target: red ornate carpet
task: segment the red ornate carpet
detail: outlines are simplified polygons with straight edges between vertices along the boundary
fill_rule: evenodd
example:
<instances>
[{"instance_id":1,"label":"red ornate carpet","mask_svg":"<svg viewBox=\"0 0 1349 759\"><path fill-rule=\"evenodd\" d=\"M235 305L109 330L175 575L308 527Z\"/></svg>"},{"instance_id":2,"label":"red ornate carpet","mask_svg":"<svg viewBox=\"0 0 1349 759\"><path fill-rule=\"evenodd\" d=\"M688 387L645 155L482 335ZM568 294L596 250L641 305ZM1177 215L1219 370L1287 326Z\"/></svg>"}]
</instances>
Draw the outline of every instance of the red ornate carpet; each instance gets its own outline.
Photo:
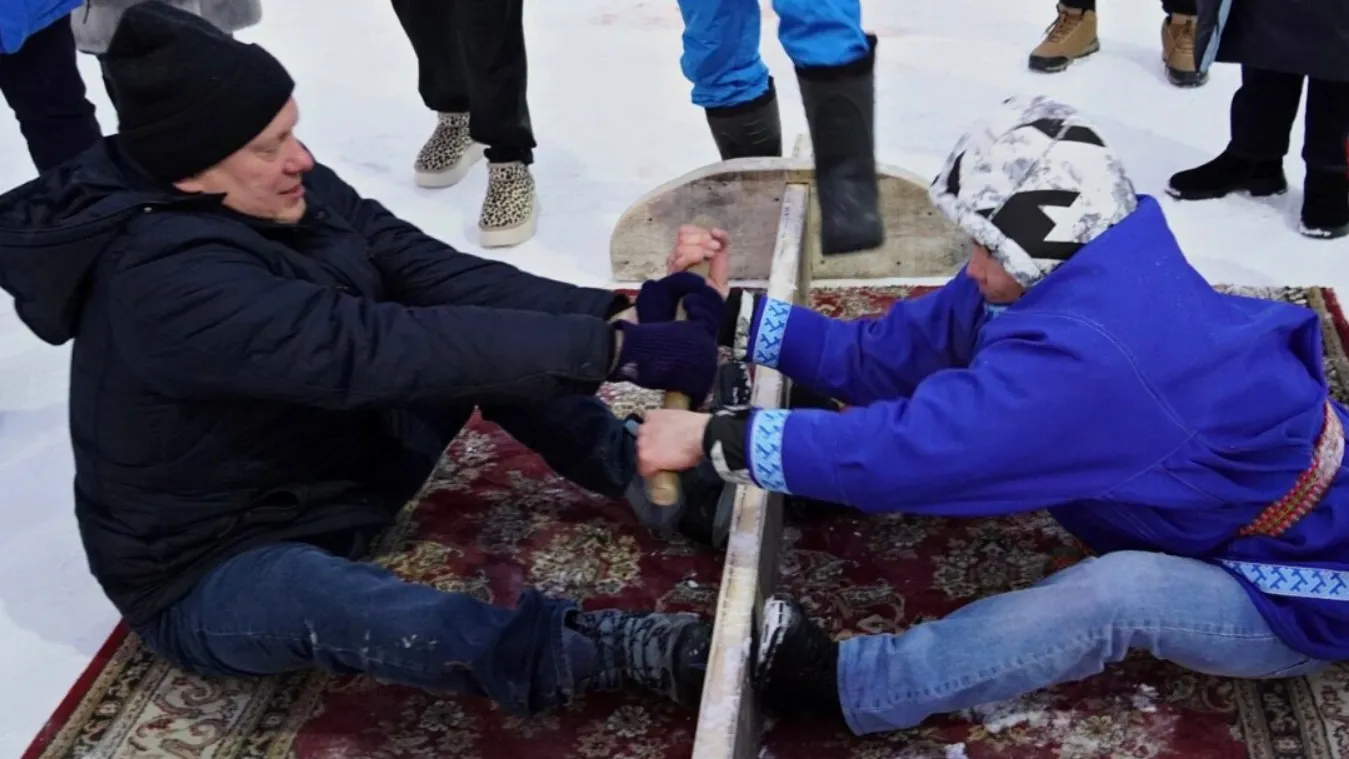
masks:
<instances>
[{"instance_id":1,"label":"red ornate carpet","mask_svg":"<svg viewBox=\"0 0 1349 759\"><path fill-rule=\"evenodd\" d=\"M292 676L258 680L206 680L175 670L147 653L133 636L118 630L26 753L25 759L191 757L210 759L601 759L683 759L691 750L694 716L642 696L595 698L531 720L511 718L472 698L444 698L362 677ZM1198 676L1140 656L1084 682L931 722L917 730L866 739L852 737L840 726L806 722L770 727L762 756L789 759L1041 758L1278 759L1343 757L1349 750L1349 669L1287 682L1241 683ZM626 505L589 495L553 475L539 459L488 424L477 419L454 443L420 501L407 507L376 558L411 579L506 604L528 583L583 600L588 607L613 604L710 612L717 592L720 561L687 545L657 543L634 524ZM1009 519L977 521L839 517L788 533L782 581L816 613L834 621L839 636L898 629L944 614L981 595L1022 587L1079 557L1064 533L1043 513ZM1345 321L1331 291L1297 288L1253 293L1308 305L1323 316L1328 369L1342 398L1349 373ZM851 316L877 311L912 292L903 288L818 290L814 305L829 314ZM611 403L624 409L657 400L626 385L605 388Z\"/></svg>"}]
</instances>

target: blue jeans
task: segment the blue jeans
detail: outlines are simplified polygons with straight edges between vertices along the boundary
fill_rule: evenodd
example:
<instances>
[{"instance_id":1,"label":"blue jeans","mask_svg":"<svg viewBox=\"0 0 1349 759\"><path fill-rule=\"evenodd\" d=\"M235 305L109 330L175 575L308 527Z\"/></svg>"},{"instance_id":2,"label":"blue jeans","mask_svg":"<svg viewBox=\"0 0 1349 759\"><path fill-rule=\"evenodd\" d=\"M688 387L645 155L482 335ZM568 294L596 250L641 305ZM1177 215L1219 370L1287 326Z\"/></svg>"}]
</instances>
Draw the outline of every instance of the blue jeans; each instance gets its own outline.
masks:
<instances>
[{"instance_id":1,"label":"blue jeans","mask_svg":"<svg viewBox=\"0 0 1349 759\"><path fill-rule=\"evenodd\" d=\"M564 624L575 604L527 591L514 609L494 606L464 595L404 581L383 568L335 556L314 545L289 541L256 548L222 562L171 608L136 630L149 648L179 667L208 676L260 676L315 668L336 674L367 673L383 680L447 693L465 693L488 697L512 714L530 714L568 702L578 682L593 674L599 656L592 642ZM483 408L483 415L543 456L558 472L585 487L613 496L622 494L635 477L635 448L621 422L595 397L577 395L532 407ZM389 421L403 447L432 466L473 410L455 409L436 415L397 414Z\"/></svg>"},{"instance_id":2,"label":"blue jeans","mask_svg":"<svg viewBox=\"0 0 1349 759\"><path fill-rule=\"evenodd\" d=\"M769 86L769 71L760 56L761 15L758 0L678 0L684 23L682 71L693 86L692 100L695 105L706 108L725 107L746 103L763 94ZM779 17L779 40L796 67L840 66L860 60L868 55L870 48L861 24L860 0L774 0L774 9Z\"/></svg>"},{"instance_id":3,"label":"blue jeans","mask_svg":"<svg viewBox=\"0 0 1349 759\"><path fill-rule=\"evenodd\" d=\"M1161 659L1204 674L1240 678L1276 678L1306 675L1328 666L1288 647L1271 631L1241 585L1223 569L1197 560L1130 550L1089 559L1055 574L1030 588L979 599L936 621L919 624L900 634L863 636L843 641L839 650L838 687L845 717L851 730L858 735L912 728L931 716L1013 698L1056 684L1079 680L1102 671L1108 663L1121 661L1131 649L1144 650Z\"/></svg>"}]
</instances>

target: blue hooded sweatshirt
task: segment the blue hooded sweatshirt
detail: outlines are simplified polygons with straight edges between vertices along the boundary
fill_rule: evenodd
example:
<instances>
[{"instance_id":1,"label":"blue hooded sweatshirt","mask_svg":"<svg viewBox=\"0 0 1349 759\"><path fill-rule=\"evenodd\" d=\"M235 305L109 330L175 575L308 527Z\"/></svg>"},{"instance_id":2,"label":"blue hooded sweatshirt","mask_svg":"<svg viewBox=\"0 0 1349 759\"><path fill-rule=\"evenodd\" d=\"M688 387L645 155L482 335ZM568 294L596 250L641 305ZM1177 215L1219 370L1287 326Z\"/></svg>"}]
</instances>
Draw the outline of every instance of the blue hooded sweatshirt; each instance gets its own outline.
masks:
<instances>
[{"instance_id":1,"label":"blue hooded sweatshirt","mask_svg":"<svg viewBox=\"0 0 1349 759\"><path fill-rule=\"evenodd\" d=\"M1349 487L1342 469L1318 506L1279 537L1237 535L1263 510L1286 494L1310 464L1329 400L1319 319L1313 311L1297 305L1218 293L1187 263L1155 199L1140 195L1138 209L1093 241L992 319L975 283L963 272L934 293L896 304L885 317L838 321L803 308L760 298L749 357L808 387L852 405L843 413L821 410L758 410L748 421L746 447L750 475L763 488L853 506L865 511L972 517L1004 515L1047 508L1061 524L1094 551L1143 550L1197 558L1222 565L1243 583L1272 628L1292 647L1320 660L1349 659Z\"/></svg>"},{"instance_id":2,"label":"blue hooded sweatshirt","mask_svg":"<svg viewBox=\"0 0 1349 759\"><path fill-rule=\"evenodd\" d=\"M81 0L0 0L0 54L11 54L17 52L29 37L66 17L81 5Z\"/></svg>"}]
</instances>

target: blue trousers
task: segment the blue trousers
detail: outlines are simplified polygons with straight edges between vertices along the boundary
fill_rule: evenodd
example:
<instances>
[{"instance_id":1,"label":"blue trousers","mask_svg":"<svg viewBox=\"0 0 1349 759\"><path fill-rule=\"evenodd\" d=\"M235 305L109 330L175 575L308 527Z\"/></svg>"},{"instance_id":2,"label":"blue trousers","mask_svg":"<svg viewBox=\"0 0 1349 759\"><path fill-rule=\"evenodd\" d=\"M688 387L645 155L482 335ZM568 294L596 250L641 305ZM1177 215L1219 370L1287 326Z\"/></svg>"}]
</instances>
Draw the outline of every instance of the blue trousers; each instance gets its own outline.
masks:
<instances>
[{"instance_id":1,"label":"blue trousers","mask_svg":"<svg viewBox=\"0 0 1349 759\"><path fill-rule=\"evenodd\" d=\"M343 559L316 545L293 541L262 546L228 559L205 576L186 597L135 630L150 649L181 668L207 676L248 677L312 669L338 674L366 673L382 680L442 692L484 695L514 714L530 714L568 702L579 681L593 674L599 655L592 641L563 624L576 604L528 590L513 608L492 605L469 596L403 580L380 566ZM618 497L635 479L635 447L622 424L597 397L574 395L535 406L483 408L483 415L539 454L560 474L591 490ZM435 414L396 413L389 423L401 445L423 466L416 476L423 478L473 410L464 407Z\"/></svg>"},{"instance_id":2,"label":"blue trousers","mask_svg":"<svg viewBox=\"0 0 1349 759\"><path fill-rule=\"evenodd\" d=\"M899 634L857 636L841 643L837 683L847 723L857 735L914 728L930 716L1012 699L1052 685L1084 679L1123 659L1130 650L1142 650L1193 671L1216 676L1249 679L1296 677L1313 673L1330 666L1290 648L1271 630L1243 587L1224 569L1198 560L1145 552L1122 551L1083 561L1025 589L981 598L938 620L918 624Z\"/></svg>"},{"instance_id":3,"label":"blue trousers","mask_svg":"<svg viewBox=\"0 0 1349 759\"><path fill-rule=\"evenodd\" d=\"M761 16L758 0L680 0L679 5L685 26L681 67L685 77L693 84L692 99L695 105L706 108L726 107L746 103L763 94L769 87L769 72L760 55ZM861 60L869 53L869 46L861 25L860 0L774 0L773 7L779 18L779 40L795 66L804 68L838 66Z\"/></svg>"}]
</instances>

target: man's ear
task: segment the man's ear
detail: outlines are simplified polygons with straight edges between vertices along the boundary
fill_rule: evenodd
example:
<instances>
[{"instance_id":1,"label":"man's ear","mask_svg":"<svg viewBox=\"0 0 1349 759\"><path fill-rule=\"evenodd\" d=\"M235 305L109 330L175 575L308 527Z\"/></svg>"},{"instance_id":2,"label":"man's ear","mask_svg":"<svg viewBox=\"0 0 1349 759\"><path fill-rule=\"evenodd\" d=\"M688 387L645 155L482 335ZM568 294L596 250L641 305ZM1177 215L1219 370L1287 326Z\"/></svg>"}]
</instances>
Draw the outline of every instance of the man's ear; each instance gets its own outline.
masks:
<instances>
[{"instance_id":1,"label":"man's ear","mask_svg":"<svg viewBox=\"0 0 1349 759\"><path fill-rule=\"evenodd\" d=\"M175 188L182 192L192 194L203 194L209 192L204 182L205 176L205 172L199 172L199 173L173 183Z\"/></svg>"}]
</instances>

